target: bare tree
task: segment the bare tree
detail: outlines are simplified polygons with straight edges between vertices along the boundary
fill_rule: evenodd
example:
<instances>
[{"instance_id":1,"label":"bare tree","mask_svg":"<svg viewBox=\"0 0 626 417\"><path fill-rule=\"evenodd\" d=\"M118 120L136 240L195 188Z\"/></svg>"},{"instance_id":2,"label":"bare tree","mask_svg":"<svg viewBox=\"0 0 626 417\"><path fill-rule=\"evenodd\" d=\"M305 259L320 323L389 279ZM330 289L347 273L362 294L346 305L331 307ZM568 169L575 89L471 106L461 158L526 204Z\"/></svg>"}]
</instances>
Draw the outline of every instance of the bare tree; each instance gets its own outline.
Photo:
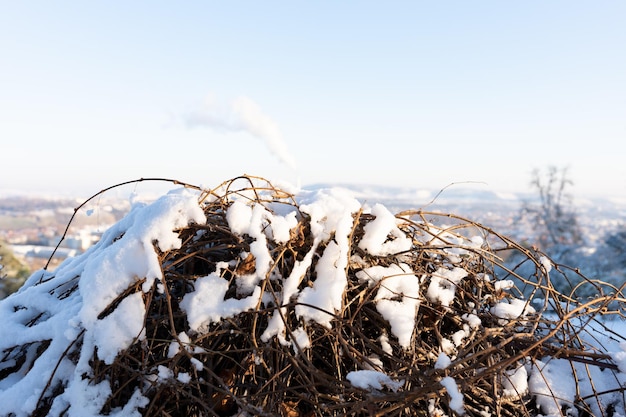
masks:
<instances>
[{"instance_id":1,"label":"bare tree","mask_svg":"<svg viewBox=\"0 0 626 417\"><path fill-rule=\"evenodd\" d=\"M538 194L539 199L538 203L524 203L522 210L523 216L529 218L538 234L538 242L544 250L552 247L579 246L582 242L582 234L577 219L577 215L573 206L573 199L567 188L573 186L573 181L569 178L568 168L558 168L550 165L545 172L534 168L532 175L531 185Z\"/></svg>"}]
</instances>

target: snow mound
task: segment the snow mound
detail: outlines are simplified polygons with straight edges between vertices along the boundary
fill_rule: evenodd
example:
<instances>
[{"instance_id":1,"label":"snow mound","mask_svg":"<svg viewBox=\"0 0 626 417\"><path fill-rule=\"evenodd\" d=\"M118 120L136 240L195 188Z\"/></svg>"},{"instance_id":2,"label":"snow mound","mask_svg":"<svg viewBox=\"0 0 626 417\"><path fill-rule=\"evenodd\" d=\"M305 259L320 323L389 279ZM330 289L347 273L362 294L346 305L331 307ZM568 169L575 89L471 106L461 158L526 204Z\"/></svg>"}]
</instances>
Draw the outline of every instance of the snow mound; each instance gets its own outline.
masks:
<instances>
[{"instance_id":1,"label":"snow mound","mask_svg":"<svg viewBox=\"0 0 626 417\"><path fill-rule=\"evenodd\" d=\"M41 270L32 275L20 290L0 303L0 416L129 416L152 415L189 416L303 416L358 415L465 415L624 415L625 347L621 336L601 337L607 330L599 319L609 302L624 298L620 292L581 304L552 290L545 254L529 252L521 246L473 222L447 214L420 212L390 213L383 205L365 206L344 190L327 189L293 195L257 177L240 177L207 191L194 186L172 191L152 203L136 204L127 216L108 230L99 242L82 255L65 260L55 271ZM520 277L503 265L498 251L518 251L535 267L533 277ZM531 298L524 299L512 279L535 286ZM565 306L552 313L547 306ZM544 303L533 309L533 298Z\"/></svg>"}]
</instances>

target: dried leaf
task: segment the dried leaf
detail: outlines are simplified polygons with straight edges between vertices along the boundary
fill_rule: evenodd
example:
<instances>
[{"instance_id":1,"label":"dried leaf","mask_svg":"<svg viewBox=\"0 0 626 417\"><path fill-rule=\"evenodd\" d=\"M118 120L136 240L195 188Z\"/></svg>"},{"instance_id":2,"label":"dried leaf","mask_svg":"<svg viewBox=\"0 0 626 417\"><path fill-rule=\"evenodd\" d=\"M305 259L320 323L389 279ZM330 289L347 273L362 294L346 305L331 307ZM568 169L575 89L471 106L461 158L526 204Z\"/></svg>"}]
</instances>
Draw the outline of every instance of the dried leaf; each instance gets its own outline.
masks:
<instances>
[{"instance_id":1,"label":"dried leaf","mask_svg":"<svg viewBox=\"0 0 626 417\"><path fill-rule=\"evenodd\" d=\"M256 269L256 262L254 255L250 252L245 259L237 265L235 271L236 275L249 275L254 273Z\"/></svg>"}]
</instances>

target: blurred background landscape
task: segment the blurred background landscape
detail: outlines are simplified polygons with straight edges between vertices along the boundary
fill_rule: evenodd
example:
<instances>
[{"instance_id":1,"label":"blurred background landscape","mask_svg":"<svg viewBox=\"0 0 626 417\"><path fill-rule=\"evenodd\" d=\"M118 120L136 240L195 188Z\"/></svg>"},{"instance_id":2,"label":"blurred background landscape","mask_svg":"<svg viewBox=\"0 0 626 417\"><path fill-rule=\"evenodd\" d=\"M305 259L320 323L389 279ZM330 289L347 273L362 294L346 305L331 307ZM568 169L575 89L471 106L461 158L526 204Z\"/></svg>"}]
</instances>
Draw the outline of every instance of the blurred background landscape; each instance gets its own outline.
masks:
<instances>
[{"instance_id":1,"label":"blurred background landscape","mask_svg":"<svg viewBox=\"0 0 626 417\"><path fill-rule=\"evenodd\" d=\"M532 172L527 193L501 193L490 191L480 184L453 184L441 190L359 184L321 183L303 187L307 190L335 187L348 188L365 207L380 203L394 213L410 210L447 213L467 218L528 247L543 251L555 261L579 270L585 276L621 286L626 279L626 202L608 198L590 198L576 197L574 185L568 176L568 168L551 167ZM46 267L50 271L65 259L82 253L99 240L104 231L122 218L136 201L155 199L156 195L147 194L140 198L131 191L126 194L122 192L104 193L74 212L86 199L62 197L0 194L0 260L2 279L0 283L0 296L4 297L17 290L26 278L36 270ZM576 282L562 282L560 290L568 294ZM74 218L68 229L68 223L75 212Z\"/></svg>"}]
</instances>

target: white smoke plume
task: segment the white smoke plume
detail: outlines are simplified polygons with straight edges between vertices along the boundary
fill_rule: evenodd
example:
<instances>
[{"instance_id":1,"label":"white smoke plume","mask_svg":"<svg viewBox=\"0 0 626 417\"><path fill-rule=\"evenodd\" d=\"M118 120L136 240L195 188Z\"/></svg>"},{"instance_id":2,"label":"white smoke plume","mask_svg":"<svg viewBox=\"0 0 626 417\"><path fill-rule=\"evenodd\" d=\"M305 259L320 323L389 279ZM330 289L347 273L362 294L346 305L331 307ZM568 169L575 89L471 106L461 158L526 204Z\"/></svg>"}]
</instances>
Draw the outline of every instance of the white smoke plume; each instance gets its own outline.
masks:
<instances>
[{"instance_id":1,"label":"white smoke plume","mask_svg":"<svg viewBox=\"0 0 626 417\"><path fill-rule=\"evenodd\" d=\"M207 99L203 108L199 111L191 112L183 116L183 121L186 127L192 128L205 127L228 132L245 132L264 141L270 152L286 165L295 171L297 165L295 159L288 150L278 126L271 118L264 113L259 105L250 98L243 96L235 99L225 108L220 106L211 98Z\"/></svg>"}]
</instances>

